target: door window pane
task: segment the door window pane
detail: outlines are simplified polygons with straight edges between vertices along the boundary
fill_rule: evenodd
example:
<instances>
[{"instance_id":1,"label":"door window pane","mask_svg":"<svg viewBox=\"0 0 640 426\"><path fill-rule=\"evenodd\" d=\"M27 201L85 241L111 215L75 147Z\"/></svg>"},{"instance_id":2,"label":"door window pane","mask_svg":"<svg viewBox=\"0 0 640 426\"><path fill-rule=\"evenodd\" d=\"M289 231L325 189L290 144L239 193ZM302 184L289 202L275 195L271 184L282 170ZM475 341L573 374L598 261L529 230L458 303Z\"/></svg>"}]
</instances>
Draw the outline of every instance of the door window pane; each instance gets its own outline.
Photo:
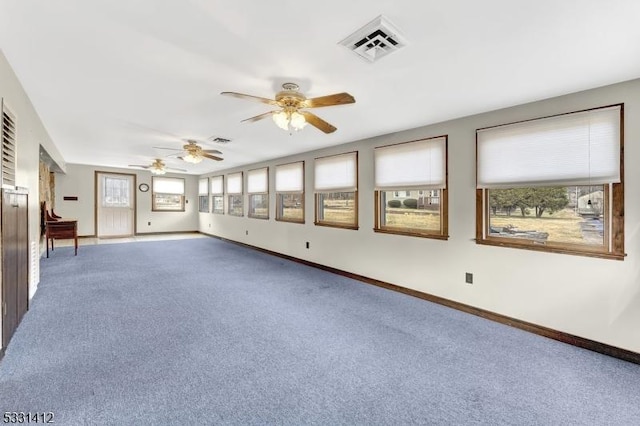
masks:
<instances>
[{"instance_id":1,"label":"door window pane","mask_svg":"<svg viewBox=\"0 0 640 426\"><path fill-rule=\"evenodd\" d=\"M105 177L103 180L103 194L102 207L118 207L127 208L131 206L129 181L127 178L111 177Z\"/></svg>"}]
</instances>

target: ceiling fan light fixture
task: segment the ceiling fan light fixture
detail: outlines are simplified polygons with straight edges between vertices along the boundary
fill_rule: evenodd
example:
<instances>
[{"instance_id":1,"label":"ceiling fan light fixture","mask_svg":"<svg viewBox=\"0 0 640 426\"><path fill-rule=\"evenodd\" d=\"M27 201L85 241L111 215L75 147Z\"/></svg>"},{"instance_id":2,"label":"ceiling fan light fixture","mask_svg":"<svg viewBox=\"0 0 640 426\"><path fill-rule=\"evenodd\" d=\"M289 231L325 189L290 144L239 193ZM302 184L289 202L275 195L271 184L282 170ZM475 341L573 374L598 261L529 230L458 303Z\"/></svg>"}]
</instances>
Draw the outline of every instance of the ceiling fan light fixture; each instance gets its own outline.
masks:
<instances>
[{"instance_id":1,"label":"ceiling fan light fixture","mask_svg":"<svg viewBox=\"0 0 640 426\"><path fill-rule=\"evenodd\" d=\"M297 131L301 130L308 124L304 116L297 111L289 112L283 110L272 115L273 120L277 126L286 131L290 131L292 129Z\"/></svg>"},{"instance_id":2,"label":"ceiling fan light fixture","mask_svg":"<svg viewBox=\"0 0 640 426\"><path fill-rule=\"evenodd\" d=\"M273 120L277 126L286 131L290 130L289 129L289 119L288 114L284 111L279 111L281 112L274 113L272 116Z\"/></svg>"},{"instance_id":3,"label":"ceiling fan light fixture","mask_svg":"<svg viewBox=\"0 0 640 426\"><path fill-rule=\"evenodd\" d=\"M183 157L183 160L190 163L195 164L199 163L202 161L202 157L194 154L190 152L188 154Z\"/></svg>"},{"instance_id":4,"label":"ceiling fan light fixture","mask_svg":"<svg viewBox=\"0 0 640 426\"><path fill-rule=\"evenodd\" d=\"M159 167L152 167L150 170L152 174L159 175L164 175L166 172L167 171L163 168Z\"/></svg>"},{"instance_id":5,"label":"ceiling fan light fixture","mask_svg":"<svg viewBox=\"0 0 640 426\"><path fill-rule=\"evenodd\" d=\"M309 123L307 123L305 118L303 115L296 111L291 114L290 121L290 125L296 130L301 130Z\"/></svg>"}]
</instances>

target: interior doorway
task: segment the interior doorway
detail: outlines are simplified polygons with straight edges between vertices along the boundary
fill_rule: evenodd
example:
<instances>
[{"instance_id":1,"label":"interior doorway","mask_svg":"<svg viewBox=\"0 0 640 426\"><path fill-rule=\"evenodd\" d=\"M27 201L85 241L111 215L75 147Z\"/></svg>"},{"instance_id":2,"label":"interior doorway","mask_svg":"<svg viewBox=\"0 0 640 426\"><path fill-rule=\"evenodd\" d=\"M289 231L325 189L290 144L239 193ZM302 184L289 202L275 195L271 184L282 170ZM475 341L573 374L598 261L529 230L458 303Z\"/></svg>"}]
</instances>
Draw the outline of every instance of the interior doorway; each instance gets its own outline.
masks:
<instances>
[{"instance_id":1,"label":"interior doorway","mask_svg":"<svg viewBox=\"0 0 640 426\"><path fill-rule=\"evenodd\" d=\"M133 236L135 233L135 221L136 201L135 192L136 174L125 174L106 172L96 172L96 204L95 208L96 214L96 235L98 238L121 237Z\"/></svg>"}]
</instances>

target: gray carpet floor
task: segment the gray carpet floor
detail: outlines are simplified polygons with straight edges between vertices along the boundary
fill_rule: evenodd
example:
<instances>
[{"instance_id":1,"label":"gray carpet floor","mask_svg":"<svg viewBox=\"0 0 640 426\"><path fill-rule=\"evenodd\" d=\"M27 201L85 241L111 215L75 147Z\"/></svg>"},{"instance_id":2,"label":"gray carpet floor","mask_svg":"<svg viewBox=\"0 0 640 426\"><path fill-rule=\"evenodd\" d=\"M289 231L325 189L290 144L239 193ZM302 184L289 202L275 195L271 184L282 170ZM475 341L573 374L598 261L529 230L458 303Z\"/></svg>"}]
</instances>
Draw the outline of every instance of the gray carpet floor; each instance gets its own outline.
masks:
<instances>
[{"instance_id":1,"label":"gray carpet floor","mask_svg":"<svg viewBox=\"0 0 640 426\"><path fill-rule=\"evenodd\" d=\"M76 258L70 248L57 248L49 259L42 259L40 286L0 365L0 411L54 412L56 425L226 425L400 425L404 424L569 425L640 425L640 366L568 345L398 293L376 287L216 239L195 239L82 247Z\"/></svg>"}]
</instances>

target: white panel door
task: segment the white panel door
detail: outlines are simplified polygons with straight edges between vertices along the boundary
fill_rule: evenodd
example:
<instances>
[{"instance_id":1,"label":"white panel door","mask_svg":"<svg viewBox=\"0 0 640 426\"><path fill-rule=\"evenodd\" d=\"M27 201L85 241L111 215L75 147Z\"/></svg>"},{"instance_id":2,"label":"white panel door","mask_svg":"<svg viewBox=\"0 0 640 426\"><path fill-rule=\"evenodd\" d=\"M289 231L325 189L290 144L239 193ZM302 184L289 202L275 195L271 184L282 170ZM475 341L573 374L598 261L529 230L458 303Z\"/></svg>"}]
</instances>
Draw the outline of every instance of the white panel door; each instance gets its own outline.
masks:
<instances>
[{"instance_id":1,"label":"white panel door","mask_svg":"<svg viewBox=\"0 0 640 426\"><path fill-rule=\"evenodd\" d=\"M120 237L133 236L134 232L134 211L135 207L134 176L108 173L98 173L97 176L97 234L98 237Z\"/></svg>"}]
</instances>

